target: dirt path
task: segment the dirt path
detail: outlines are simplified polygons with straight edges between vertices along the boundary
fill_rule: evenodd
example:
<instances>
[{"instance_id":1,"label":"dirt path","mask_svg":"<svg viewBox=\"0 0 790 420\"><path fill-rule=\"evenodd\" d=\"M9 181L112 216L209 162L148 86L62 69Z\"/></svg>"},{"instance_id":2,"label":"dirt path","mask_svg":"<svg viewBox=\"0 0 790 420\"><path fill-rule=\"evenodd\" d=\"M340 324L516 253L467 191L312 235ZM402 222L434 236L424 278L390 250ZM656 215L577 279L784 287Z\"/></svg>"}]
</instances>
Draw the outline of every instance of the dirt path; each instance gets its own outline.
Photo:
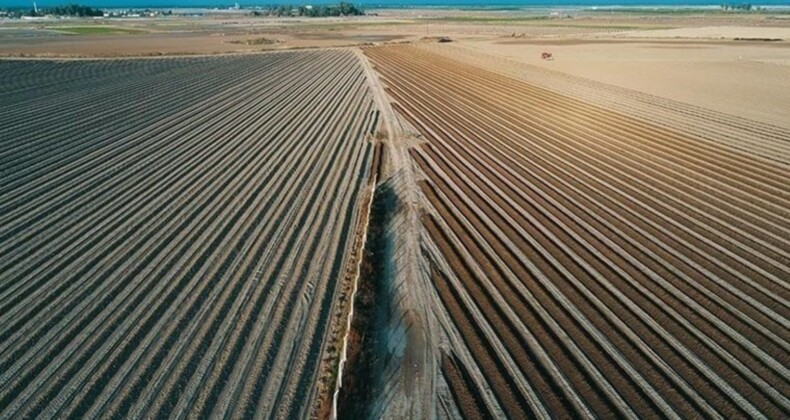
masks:
<instances>
[{"instance_id":1,"label":"dirt path","mask_svg":"<svg viewBox=\"0 0 790 420\"><path fill-rule=\"evenodd\" d=\"M385 366L384 381L369 412L377 416L432 418L435 414L436 384L439 368L435 356L436 346L428 300L433 292L422 255L420 233L422 229L419 216L423 204L416 181L415 167L407 151L416 140L414 131L396 115L391 105L391 101L368 60L360 50L355 50L367 75L375 101L380 108L385 135L381 140L385 146L383 167L380 185L394 192L398 206L387 228L392 239L389 250L390 270L386 296L390 306L388 318L382 340L386 343L386 358L391 361Z\"/></svg>"}]
</instances>

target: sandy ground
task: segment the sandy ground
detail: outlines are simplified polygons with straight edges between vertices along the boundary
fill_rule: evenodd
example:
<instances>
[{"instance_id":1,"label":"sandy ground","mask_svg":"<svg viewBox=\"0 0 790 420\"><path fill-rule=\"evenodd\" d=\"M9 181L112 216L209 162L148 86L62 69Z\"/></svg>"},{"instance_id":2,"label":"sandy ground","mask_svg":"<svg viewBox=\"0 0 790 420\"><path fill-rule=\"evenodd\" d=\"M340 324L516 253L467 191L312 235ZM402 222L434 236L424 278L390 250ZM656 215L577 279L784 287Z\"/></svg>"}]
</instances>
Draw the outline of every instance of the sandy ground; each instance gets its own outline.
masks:
<instances>
[{"instance_id":1,"label":"sandy ground","mask_svg":"<svg viewBox=\"0 0 790 420\"><path fill-rule=\"evenodd\" d=\"M403 26L398 20L382 17L303 19L250 18L243 16L146 19L130 20L82 20L25 22L16 20L0 20L0 56L79 57L99 57L167 55L245 53L282 49L337 47L415 39L421 34L416 27L412 30L398 30ZM96 25L133 29L140 32L133 34L71 35L58 30L63 27Z\"/></svg>"},{"instance_id":2,"label":"sandy ground","mask_svg":"<svg viewBox=\"0 0 790 420\"><path fill-rule=\"evenodd\" d=\"M139 56L242 53L299 48L320 48L350 46L376 42L390 42L408 39L408 34L394 34L390 31L358 31L350 30L343 32L323 29L319 27L304 30L258 29L247 33L243 31L211 32L204 31L194 32L150 33L125 35L21 37L12 39L0 39L0 56L85 57ZM266 43L258 43L263 39L267 39Z\"/></svg>"},{"instance_id":3,"label":"sandy ground","mask_svg":"<svg viewBox=\"0 0 790 420\"><path fill-rule=\"evenodd\" d=\"M639 31L632 31L624 34L624 36L632 38L677 38L696 39L700 38L707 39L732 39L736 38L751 39L770 39L785 40L790 39L790 28L784 27L756 27L734 26L709 26L707 27L683 28L677 28L661 30Z\"/></svg>"},{"instance_id":4,"label":"sandy ground","mask_svg":"<svg viewBox=\"0 0 790 420\"><path fill-rule=\"evenodd\" d=\"M83 36L49 38L45 41L34 39L17 40L0 44L0 54L9 55L64 56L86 56L91 57L205 54L228 53L245 53L292 48L316 48L350 46L368 42L387 42L402 38L396 35L371 33L360 35L352 33L338 34L317 30L317 31L298 33L272 33L268 32L252 34L189 33L91 36L87 41ZM267 45L255 44L256 40L264 37L272 43Z\"/></svg>"},{"instance_id":5,"label":"sandy ground","mask_svg":"<svg viewBox=\"0 0 790 420\"><path fill-rule=\"evenodd\" d=\"M465 41L458 44L488 53L594 80L651 94L767 123L790 127L790 119L787 112L790 107L790 43L746 42L676 41L624 42L615 40L579 41L526 41L498 39L494 40ZM544 61L540 57L542 51L550 51L555 57L555 61Z\"/></svg>"},{"instance_id":6,"label":"sandy ground","mask_svg":"<svg viewBox=\"0 0 790 420\"><path fill-rule=\"evenodd\" d=\"M182 16L145 19L71 19L32 21L0 19L0 56L93 57L231 53L255 52L277 49L320 47L333 47L421 40L425 37L448 36L456 40L492 40L508 37L523 41L641 38L697 38L701 39L764 38L778 38L790 40L790 19L767 15L734 15L688 16L593 14L566 9L547 10L473 12L469 11L408 9L404 10L373 10L369 16L342 18L256 18L240 13L225 13L195 17ZM97 25L134 29L138 34L91 35L71 35L62 31L65 26L92 26Z\"/></svg>"}]
</instances>

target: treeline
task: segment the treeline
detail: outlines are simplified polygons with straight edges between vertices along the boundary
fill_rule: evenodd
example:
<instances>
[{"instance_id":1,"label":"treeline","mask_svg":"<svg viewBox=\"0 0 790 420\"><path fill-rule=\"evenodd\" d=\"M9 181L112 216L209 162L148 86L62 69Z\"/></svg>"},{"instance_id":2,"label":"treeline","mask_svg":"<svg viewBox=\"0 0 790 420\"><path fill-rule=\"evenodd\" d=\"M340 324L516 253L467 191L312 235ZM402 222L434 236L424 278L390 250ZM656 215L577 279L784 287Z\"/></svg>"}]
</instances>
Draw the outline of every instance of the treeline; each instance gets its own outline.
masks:
<instances>
[{"instance_id":1,"label":"treeline","mask_svg":"<svg viewBox=\"0 0 790 420\"><path fill-rule=\"evenodd\" d=\"M761 10L758 6L755 10L752 4L723 4L722 3L721 8L726 11L744 11Z\"/></svg>"},{"instance_id":2,"label":"treeline","mask_svg":"<svg viewBox=\"0 0 790 420\"><path fill-rule=\"evenodd\" d=\"M24 14L24 16L62 16L85 17L90 17L103 16L104 12L102 10L77 4L70 4L66 5L46 8L30 9L29 12Z\"/></svg>"},{"instance_id":3,"label":"treeline","mask_svg":"<svg viewBox=\"0 0 790 420\"><path fill-rule=\"evenodd\" d=\"M282 17L290 16L311 17L326 17L349 16L358 16L366 14L363 9L351 3L345 2L341 2L336 5L319 5L313 6L309 5L299 6L291 6L285 5L271 6L266 10L261 12L257 11L253 12L253 15L258 16L264 15Z\"/></svg>"}]
</instances>

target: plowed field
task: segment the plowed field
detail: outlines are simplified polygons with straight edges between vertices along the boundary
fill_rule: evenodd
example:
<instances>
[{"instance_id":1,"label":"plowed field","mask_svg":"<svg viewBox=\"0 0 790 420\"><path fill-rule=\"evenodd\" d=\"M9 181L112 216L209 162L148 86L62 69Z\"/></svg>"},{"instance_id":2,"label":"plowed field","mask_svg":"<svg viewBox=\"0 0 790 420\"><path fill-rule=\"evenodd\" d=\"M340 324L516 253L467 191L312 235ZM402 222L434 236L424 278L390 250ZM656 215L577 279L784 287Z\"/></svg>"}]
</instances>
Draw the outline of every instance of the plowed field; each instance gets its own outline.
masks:
<instances>
[{"instance_id":1,"label":"plowed field","mask_svg":"<svg viewBox=\"0 0 790 420\"><path fill-rule=\"evenodd\" d=\"M422 223L439 254L431 256L433 284L452 323L461 343L442 359L442 373L462 415L525 418L537 416L575 417L684 418L786 417L790 411L790 305L790 186L788 182L790 134L783 129L690 107L673 112L671 101L642 102L632 113L589 98L589 89L576 98L566 78L561 89L550 89L481 64L411 45L365 49L386 86L397 112L421 134L424 142L410 151L424 176L420 186L429 204ZM684 112L691 115L686 123L702 120L712 127L705 136L699 128L672 128ZM611 103L617 92L610 90L603 95ZM732 134L742 130L750 133L748 138Z\"/></svg>"},{"instance_id":2,"label":"plowed field","mask_svg":"<svg viewBox=\"0 0 790 420\"><path fill-rule=\"evenodd\" d=\"M285 418L306 416L316 400L316 382L343 284L355 267L352 263L374 149L368 140L379 120L359 57L347 49L228 57L55 62L51 61L0 62L0 383L0 418L130 418L275 416Z\"/></svg>"}]
</instances>

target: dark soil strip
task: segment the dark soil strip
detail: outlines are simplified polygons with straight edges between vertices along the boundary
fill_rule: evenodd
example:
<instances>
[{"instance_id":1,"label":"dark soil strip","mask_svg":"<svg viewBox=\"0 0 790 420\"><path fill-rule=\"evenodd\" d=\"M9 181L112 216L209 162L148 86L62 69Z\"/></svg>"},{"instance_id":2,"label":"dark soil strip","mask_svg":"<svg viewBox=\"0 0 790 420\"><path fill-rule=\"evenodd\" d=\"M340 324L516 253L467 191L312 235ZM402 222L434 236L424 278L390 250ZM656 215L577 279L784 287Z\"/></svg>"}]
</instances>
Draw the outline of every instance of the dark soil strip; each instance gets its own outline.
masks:
<instances>
[{"instance_id":1,"label":"dark soil strip","mask_svg":"<svg viewBox=\"0 0 790 420\"><path fill-rule=\"evenodd\" d=\"M339 418L348 418L359 419L371 417L370 407L379 386L378 382L383 377L385 346L383 334L388 306L387 286L391 272L389 268L393 249L393 235L386 229L398 206L398 197L388 184L382 184L377 189L371 206L370 219L357 292L354 302L354 315L348 337L347 358L343 374L343 383L339 394L337 412Z\"/></svg>"},{"instance_id":2,"label":"dark soil strip","mask_svg":"<svg viewBox=\"0 0 790 420\"><path fill-rule=\"evenodd\" d=\"M456 404L464 418L485 420L494 418L486 405L469 372L460 360L452 353L446 353L442 355L442 369L443 375L448 384Z\"/></svg>"}]
</instances>

